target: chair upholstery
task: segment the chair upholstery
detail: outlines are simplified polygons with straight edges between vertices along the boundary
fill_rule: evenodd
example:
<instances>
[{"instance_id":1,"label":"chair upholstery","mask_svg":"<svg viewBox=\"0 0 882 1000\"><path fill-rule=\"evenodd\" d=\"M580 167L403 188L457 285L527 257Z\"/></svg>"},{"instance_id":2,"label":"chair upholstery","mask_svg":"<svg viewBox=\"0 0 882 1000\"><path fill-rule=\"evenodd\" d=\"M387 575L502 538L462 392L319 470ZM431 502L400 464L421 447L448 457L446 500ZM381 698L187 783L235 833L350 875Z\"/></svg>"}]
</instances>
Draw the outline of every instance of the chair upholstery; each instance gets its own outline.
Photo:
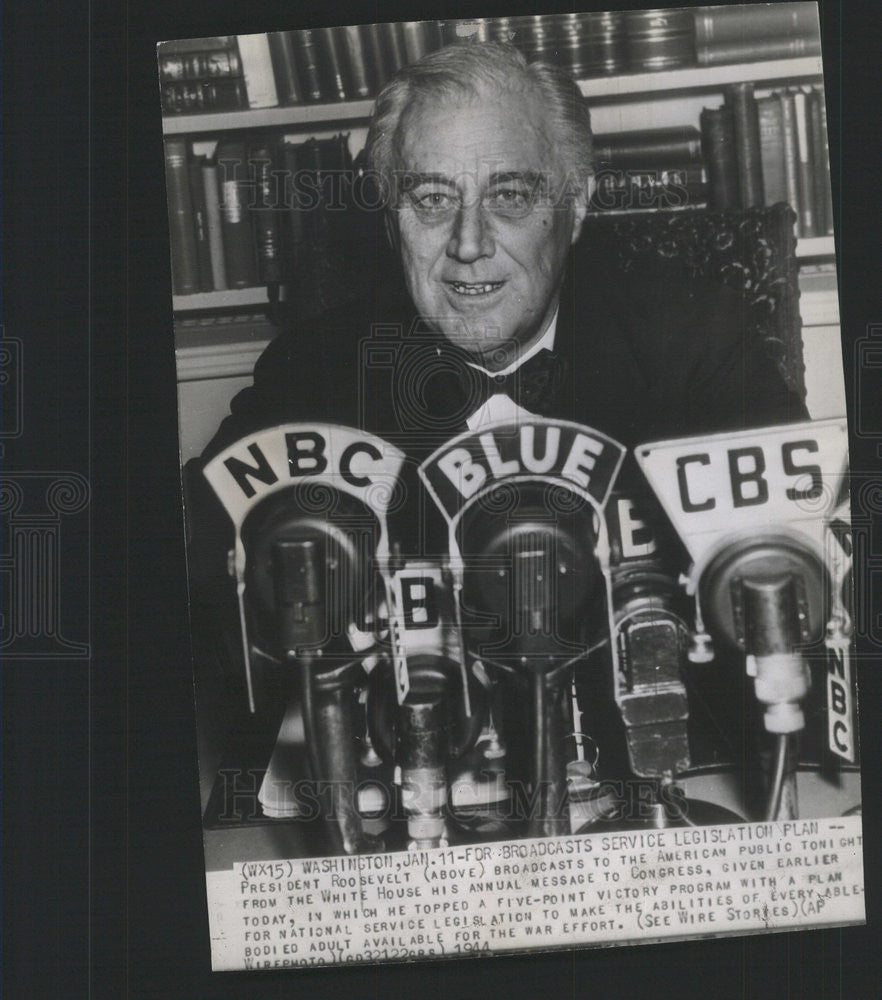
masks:
<instances>
[{"instance_id":1,"label":"chair upholstery","mask_svg":"<svg viewBox=\"0 0 882 1000\"><path fill-rule=\"evenodd\" d=\"M788 205L781 203L770 207L720 212L702 210L652 212L637 214L592 214L586 219L581 241L590 241L593 251L609 256L626 273L648 268L716 280L739 292L747 301L750 326L748 335L760 338L768 355L776 362L789 388L805 398L804 367L798 299L799 295L794 226L796 215Z\"/></svg>"}]
</instances>

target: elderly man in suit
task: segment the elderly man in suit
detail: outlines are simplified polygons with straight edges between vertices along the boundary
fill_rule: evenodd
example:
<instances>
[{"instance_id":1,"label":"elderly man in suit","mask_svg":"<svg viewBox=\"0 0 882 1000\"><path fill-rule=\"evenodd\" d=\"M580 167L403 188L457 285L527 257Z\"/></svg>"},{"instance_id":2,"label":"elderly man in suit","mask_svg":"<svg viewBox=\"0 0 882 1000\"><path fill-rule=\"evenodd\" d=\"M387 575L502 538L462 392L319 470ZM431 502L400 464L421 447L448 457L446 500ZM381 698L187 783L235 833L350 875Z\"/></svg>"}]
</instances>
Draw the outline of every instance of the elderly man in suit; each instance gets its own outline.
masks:
<instances>
[{"instance_id":1,"label":"elderly man in suit","mask_svg":"<svg viewBox=\"0 0 882 1000\"><path fill-rule=\"evenodd\" d=\"M527 62L513 46L489 43L449 46L404 69L379 94L367 142L367 161L383 197L385 229L400 266L393 275L378 267L363 299L283 332L256 365L254 386L241 393L206 454L259 427L294 419L333 420L384 435L415 457L459 431L526 412L588 424L631 447L639 441L804 419L806 412L755 339L746 337L746 305L736 293L716 283L651 274L624 276L579 238L593 188L590 114L575 82L558 68Z\"/></svg>"}]
</instances>

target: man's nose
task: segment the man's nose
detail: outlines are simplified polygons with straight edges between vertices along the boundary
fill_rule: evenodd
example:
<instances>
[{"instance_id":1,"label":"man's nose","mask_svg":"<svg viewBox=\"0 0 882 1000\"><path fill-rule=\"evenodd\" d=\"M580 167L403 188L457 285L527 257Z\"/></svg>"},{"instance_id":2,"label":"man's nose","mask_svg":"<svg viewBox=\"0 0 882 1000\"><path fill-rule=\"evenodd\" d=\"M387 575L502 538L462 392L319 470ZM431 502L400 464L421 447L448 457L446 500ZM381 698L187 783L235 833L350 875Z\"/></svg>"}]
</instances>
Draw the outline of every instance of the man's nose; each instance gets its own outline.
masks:
<instances>
[{"instance_id":1,"label":"man's nose","mask_svg":"<svg viewBox=\"0 0 882 1000\"><path fill-rule=\"evenodd\" d=\"M468 263L483 257L492 256L495 251L495 246L489 220L486 215L484 207L479 200L461 204L457 214L447 250L447 255L459 260Z\"/></svg>"}]
</instances>

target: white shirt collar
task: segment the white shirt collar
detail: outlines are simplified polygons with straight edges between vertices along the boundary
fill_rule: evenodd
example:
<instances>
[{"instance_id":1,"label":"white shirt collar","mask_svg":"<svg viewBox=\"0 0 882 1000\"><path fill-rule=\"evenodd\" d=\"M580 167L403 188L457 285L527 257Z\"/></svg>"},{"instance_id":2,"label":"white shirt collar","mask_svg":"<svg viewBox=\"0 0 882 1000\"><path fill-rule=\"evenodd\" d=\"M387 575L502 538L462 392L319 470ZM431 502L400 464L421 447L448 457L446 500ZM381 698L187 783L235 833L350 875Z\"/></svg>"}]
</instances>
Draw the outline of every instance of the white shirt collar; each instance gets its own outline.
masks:
<instances>
[{"instance_id":1,"label":"white shirt collar","mask_svg":"<svg viewBox=\"0 0 882 1000\"><path fill-rule=\"evenodd\" d=\"M518 405L506 394L500 392L492 395L467 419L466 423L470 430L475 430L487 424L504 421L515 424L522 419L528 419L532 416L529 411ZM510 374L543 349L552 350L554 346L558 313L556 309L547 329L537 342L513 363L499 372L491 373L477 365L471 365L489 376Z\"/></svg>"}]
</instances>

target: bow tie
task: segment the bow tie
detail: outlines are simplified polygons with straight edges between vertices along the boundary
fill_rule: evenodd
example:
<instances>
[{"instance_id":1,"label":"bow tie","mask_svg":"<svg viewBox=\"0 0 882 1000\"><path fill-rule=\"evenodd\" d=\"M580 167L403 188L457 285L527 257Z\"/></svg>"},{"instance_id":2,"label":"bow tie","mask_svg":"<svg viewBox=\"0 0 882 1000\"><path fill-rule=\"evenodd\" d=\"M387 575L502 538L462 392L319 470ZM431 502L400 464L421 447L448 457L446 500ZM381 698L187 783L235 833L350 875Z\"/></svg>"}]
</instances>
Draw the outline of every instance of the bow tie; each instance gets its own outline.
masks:
<instances>
[{"instance_id":1,"label":"bow tie","mask_svg":"<svg viewBox=\"0 0 882 1000\"><path fill-rule=\"evenodd\" d=\"M564 357L546 349L541 350L512 373L502 376L489 375L473 366L472 356L449 343L419 342L415 340L411 349L399 352L393 376L392 404L394 411L389 424L411 432L418 430L433 434L443 432L452 435L461 431L467 420L494 394L503 393L519 405L537 415L550 416L559 400L569 366Z\"/></svg>"},{"instance_id":2,"label":"bow tie","mask_svg":"<svg viewBox=\"0 0 882 1000\"><path fill-rule=\"evenodd\" d=\"M545 348L535 354L514 371L505 375L490 375L472 368L474 375L478 376L482 384L482 398L478 401L478 405L494 394L502 393L510 397L513 401L527 409L534 411L547 406L559 391L567 372L568 366L565 358Z\"/></svg>"}]
</instances>

